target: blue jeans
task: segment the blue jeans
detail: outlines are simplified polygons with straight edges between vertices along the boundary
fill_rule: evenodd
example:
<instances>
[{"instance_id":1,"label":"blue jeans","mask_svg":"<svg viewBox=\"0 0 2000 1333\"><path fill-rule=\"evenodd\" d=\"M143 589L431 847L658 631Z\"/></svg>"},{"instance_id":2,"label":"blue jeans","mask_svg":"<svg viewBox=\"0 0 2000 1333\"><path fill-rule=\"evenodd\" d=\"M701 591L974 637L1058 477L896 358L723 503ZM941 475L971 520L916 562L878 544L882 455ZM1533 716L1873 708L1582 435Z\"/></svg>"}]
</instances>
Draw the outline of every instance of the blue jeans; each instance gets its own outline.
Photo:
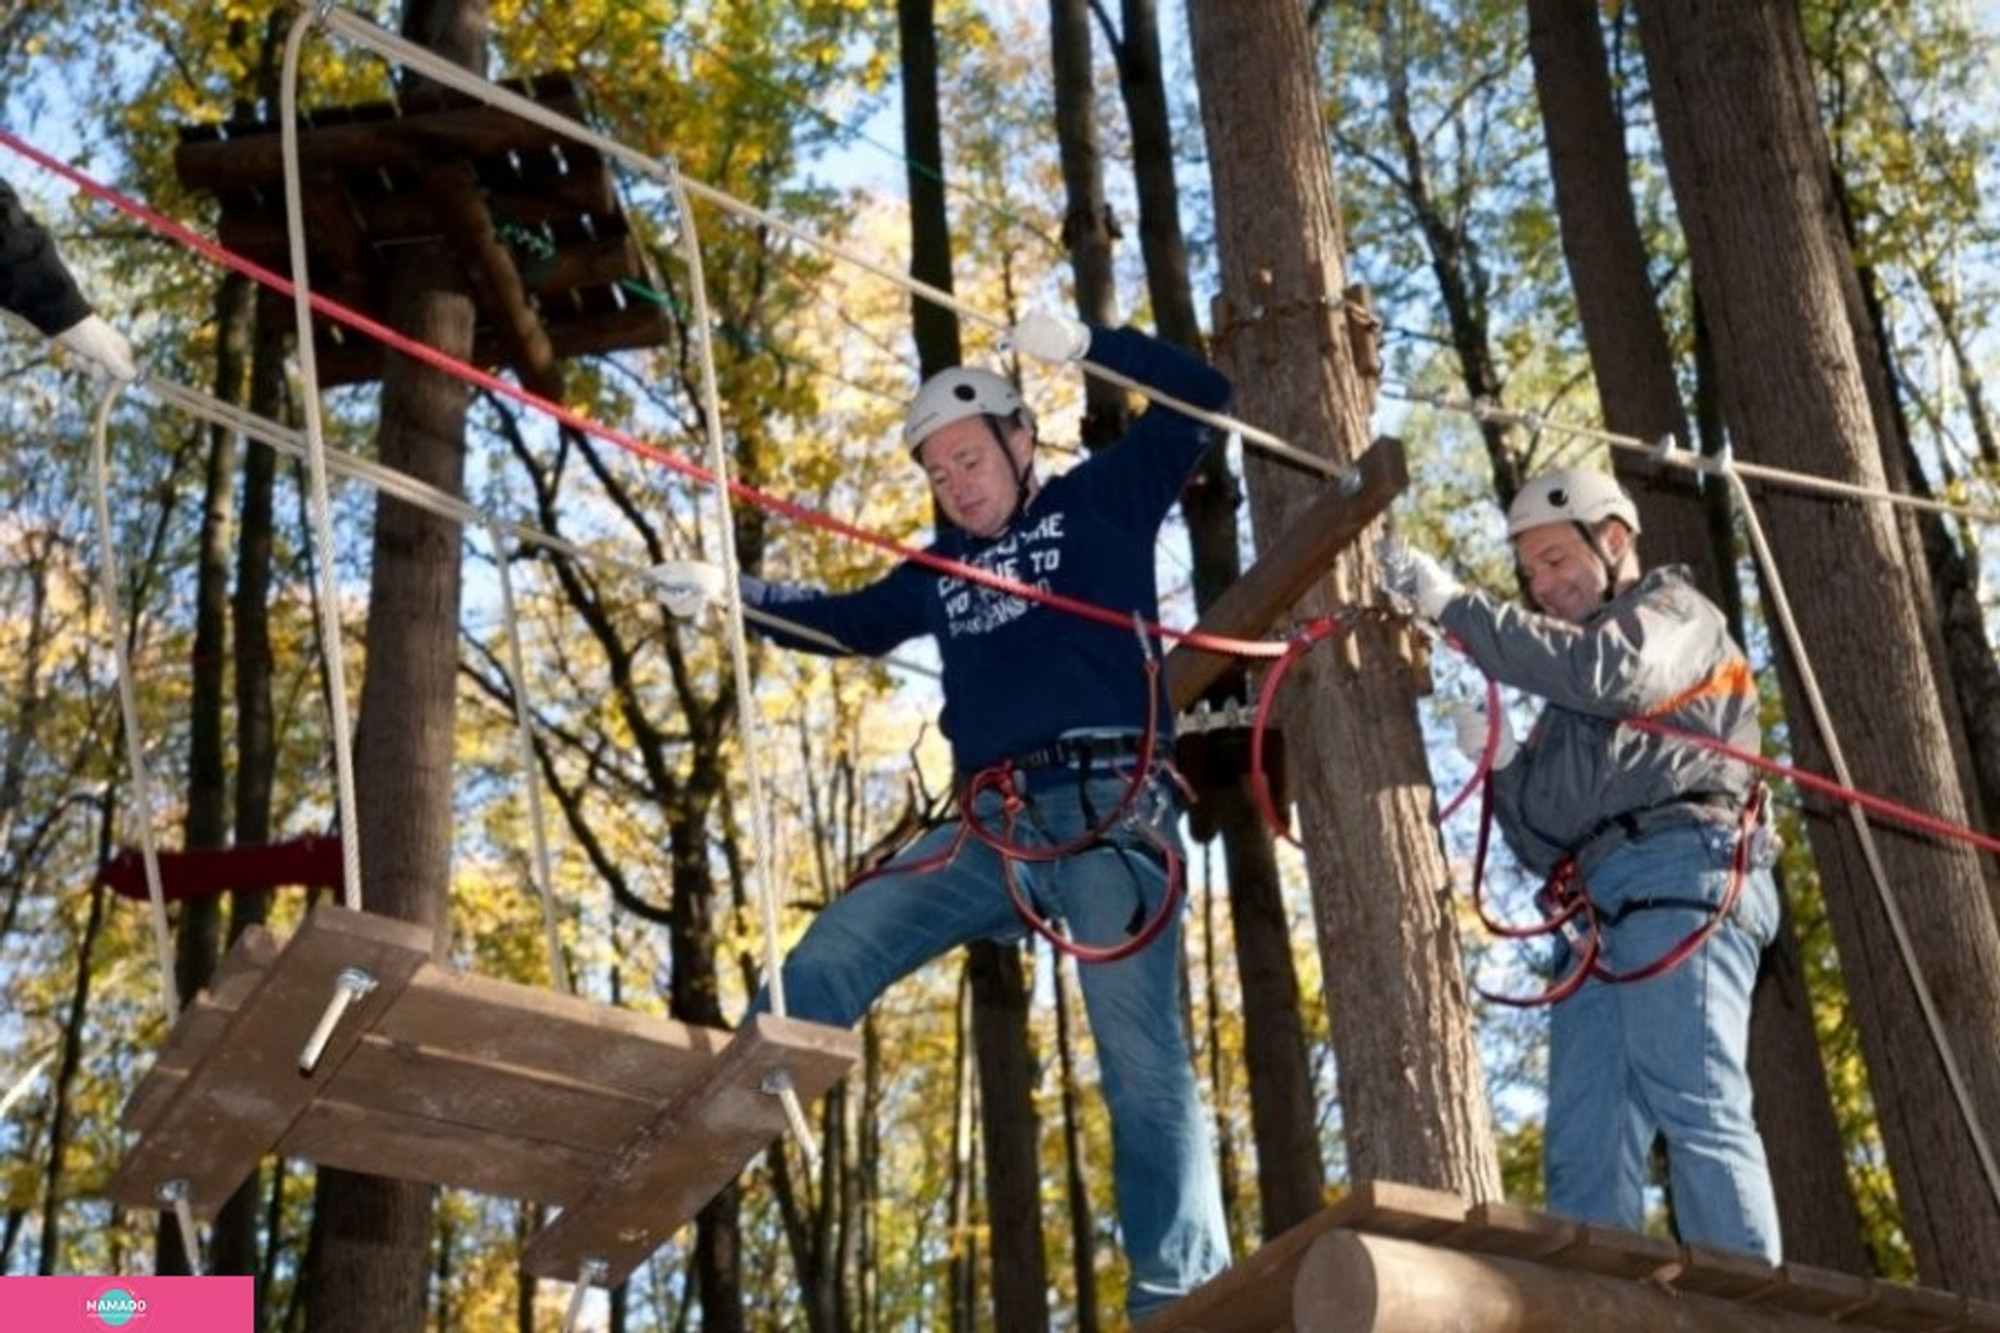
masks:
<instances>
[{"instance_id":1,"label":"blue jeans","mask_svg":"<svg viewBox=\"0 0 2000 1333\"><path fill-rule=\"evenodd\" d=\"M1113 962L1082 964L1078 970L1112 1131L1114 1184L1131 1277L1126 1300L1133 1322L1166 1305L1227 1266L1228 1244L1210 1134L1182 1030L1180 922L1177 915L1145 948ZM922 863L943 853L961 833L956 820L929 831L889 865L822 910L782 964L784 994L790 1015L841 1027L855 1024L889 986L952 947L978 940L1016 942L1027 932L1005 889L999 855L969 834L948 865L925 871ZM1070 939L1101 947L1115 946L1158 909L1167 886L1161 859L1128 827L1115 832L1112 840L1055 863L1016 862L1016 879L1044 917L1061 917ZM1075 775L1058 769L1032 791L1013 841L1046 846L1069 841L1117 808L1127 779L1105 771L1080 789ZM1156 838L1176 846L1170 802L1154 788L1149 826ZM987 793L974 807L983 826L999 829L998 799Z\"/></svg>"},{"instance_id":2,"label":"blue jeans","mask_svg":"<svg viewBox=\"0 0 2000 1333\"><path fill-rule=\"evenodd\" d=\"M1752 1114L1752 1094L1746 1066L1751 995L1762 950L1775 934L1778 912L1775 888L1766 869L1747 873L1734 911L1690 956L1664 974L1626 984L1589 983L1553 1008L1544 1172L1551 1212L1636 1231L1642 1226L1645 1162L1656 1131L1666 1138L1674 1217L1682 1241L1780 1259L1780 1234L1768 1163ZM1635 910L1602 931L1601 966L1614 973L1643 969L1703 924L1709 914L1695 903L1718 903L1730 885L1734 829L1694 822L1669 826L1621 847L1592 872L1585 888L1602 919L1647 899L1666 903Z\"/></svg>"}]
</instances>

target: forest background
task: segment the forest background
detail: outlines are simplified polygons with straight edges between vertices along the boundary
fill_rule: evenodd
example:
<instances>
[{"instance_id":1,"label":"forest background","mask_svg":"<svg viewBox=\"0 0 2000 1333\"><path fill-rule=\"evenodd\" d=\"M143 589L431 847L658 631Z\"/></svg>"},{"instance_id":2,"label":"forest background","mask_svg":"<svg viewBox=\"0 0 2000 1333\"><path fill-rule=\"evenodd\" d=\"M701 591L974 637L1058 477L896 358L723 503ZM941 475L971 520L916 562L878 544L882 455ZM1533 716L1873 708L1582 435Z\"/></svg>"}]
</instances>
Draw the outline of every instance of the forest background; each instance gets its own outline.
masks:
<instances>
[{"instance_id":1,"label":"forest background","mask_svg":"<svg viewBox=\"0 0 2000 1333\"><path fill-rule=\"evenodd\" d=\"M680 456L699 457L708 433L684 226L700 235L724 440L748 484L899 541L919 541L931 515L895 431L944 309L898 279L943 257L963 356L1020 372L1059 468L1121 405L1005 355L997 332L1036 303L1213 339L1254 305L1231 271L1228 181L1254 148L1228 139L1178 5L494 3L411 6L409 14L476 16L494 75L564 70L578 78L599 128L795 230L706 203L684 220L656 180L618 180L672 334L663 346L570 362L563 401ZM764 966L760 894L774 898L786 938L866 860L932 810L948 776L924 649L875 665L755 653L756 751L740 742L725 616L675 620L642 571L659 560L722 556L715 497L683 475L479 390L464 404L462 491L484 515L561 536L563 550L467 526L444 670L457 707L447 734L449 903L436 915L453 965L700 1023L733 1022ZM109 491L125 585L104 600L86 449L97 397L36 338L0 342L6 682L0 705L0 1272L120 1272L184 1262L175 1227L101 1198L123 1147L117 1111L164 1038L160 964L145 907L109 895L95 869L145 821L166 847L254 846L338 822L304 472L293 462L133 390L111 415ZM1673 434L1690 455L1750 454L1698 308L1688 235L1652 90L1666 59L1641 50L1648 5L1373 2L1309 5L1298 60L1322 111L1348 279L1369 289L1384 360L1368 425L1406 441L1414 474L1396 523L1480 585L1513 595L1496 508L1531 471ZM947 958L888 995L867 1024L863 1067L811 1115L829 1152L814 1171L788 1143L589 1316L610 1328L1111 1326L1122 1287L1103 1124L1067 965L1042 947ZM1891 473L1944 507L1896 572L1934 588L1941 659L1930 667L1852 643L1813 662L1832 681L1920 673L1954 708L1960 805L1987 829L2000 805L2000 688L1993 682L1995 437L1985 393L1996 350L1996 46L1990 10L1942 0L1810 0L1796 10L1816 116L1899 423ZM1417 1170L1366 1109L1374 1011L1342 986L1404 961L1356 929L1300 850L1268 836L1241 794L1191 860L1187 1003L1240 1253L1363 1177L1406 1178L1537 1202L1542 1016L1460 995L1472 1041L1418 1044L1472 1089L1493 1141ZM1855 969L1903 970L1889 954L1845 964L1813 828L1830 808L1780 781L1791 930L1758 1019L1765 1052L1804 1034L1805 1061L1759 1077L1760 1108L1810 1160L1780 1163L1788 1241L1814 1263L2000 1297L2000 1276L1924 1237L1956 1216L1929 1173L1971 1179L1976 1236L2000 1205L1974 1120L2000 1029L1953 985L1974 1092L1930 1102L1866 1051ZM0 3L6 130L175 219L212 234L215 201L178 184L172 158L181 127L272 115L289 6ZM52 224L101 309L134 338L148 371L296 425L304 410L282 330L258 327L248 284L11 152L0 169ZM1585 25L1602 57L1675 411L1622 415L1578 297L1578 239L1558 213L1546 36ZM536 1208L448 1191L419 1210L413 1327L551 1327L568 1294L517 1269ZM331 1204L309 1167L271 1163L204 1242L208 1267L257 1273L268 1327L341 1326L312 1254ZM1740 617L1768 693L1772 756L1823 769L1824 741L1794 740L1779 680L1792 677L1742 525L1710 483L1688 502L1714 543L1675 545ZM342 485L332 518L343 661L367 727L383 606L376 495ZM1160 547L1170 624L1186 624L1270 538L1273 509L1252 497L1239 523L1194 505ZM764 576L845 585L884 567L881 552L749 505L734 517L737 557ZM1533 951L1489 938L1469 913L1469 814L1443 828L1454 962L1502 993L1539 986ZM189 994L235 931L295 922L307 899L287 891L184 906L174 914L176 982ZM303 104L334 107L386 98L393 73L375 57L324 39L306 45ZM1442 798L1467 780L1441 709L1480 687L1441 651L1434 694L1409 710ZM325 395L329 443L383 457L390 391L364 384ZM128 635L155 805L136 806L108 643ZM1901 1162L1876 1090L1887 1079L1946 1126L1929 1158ZM529 776L549 804L560 969L551 968L537 892ZM362 741L363 827L422 776L374 762ZM1258 450L1238 443L1209 494L1233 511ZM534 756L518 751L510 622L522 652ZM1301 781L1301 822L1322 793L1359 780L1329 769ZM1518 908L1531 887L1495 863L1489 887ZM928 85L941 151L914 146ZM1160 64L1158 115L1144 115L1148 48ZM756 776L773 809L760 835L745 782ZM1913 775L1898 798L1930 810L1938 793ZM1250 425L1262 390L1233 365Z\"/></svg>"}]
</instances>

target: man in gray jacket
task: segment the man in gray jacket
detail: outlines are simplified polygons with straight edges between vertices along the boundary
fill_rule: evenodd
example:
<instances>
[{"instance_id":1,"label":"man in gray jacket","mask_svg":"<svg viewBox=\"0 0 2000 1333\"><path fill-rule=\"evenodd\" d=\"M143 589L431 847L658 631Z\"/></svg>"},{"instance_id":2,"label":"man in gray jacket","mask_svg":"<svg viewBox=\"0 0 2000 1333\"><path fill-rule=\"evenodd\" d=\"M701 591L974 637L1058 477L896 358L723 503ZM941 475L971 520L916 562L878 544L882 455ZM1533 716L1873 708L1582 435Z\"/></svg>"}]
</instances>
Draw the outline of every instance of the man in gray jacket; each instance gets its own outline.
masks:
<instances>
[{"instance_id":1,"label":"man in gray jacket","mask_svg":"<svg viewBox=\"0 0 2000 1333\"><path fill-rule=\"evenodd\" d=\"M1442 625L1490 677L1548 701L1528 737L1517 747L1501 716L1493 753L1493 810L1511 847L1527 869L1550 878L1544 898L1580 894L1570 966L1587 969L1578 988L1553 1006L1544 1168L1550 1210L1585 1221L1636 1230L1643 1224L1646 1157L1656 1134L1666 1139L1674 1218L1682 1240L1780 1259L1779 1228L1766 1156L1753 1119L1746 1063L1751 989L1777 921L1776 893L1761 855L1737 855L1755 817L1743 813L1756 788L1752 770L1689 735L1754 754L1759 742L1755 681L1719 610L1675 567L1640 573L1635 505L1606 473L1570 468L1526 482L1508 513L1508 537L1535 611L1464 590L1434 559L1392 541L1383 543L1383 587ZM1488 721L1469 710L1458 718L1460 747L1484 753Z\"/></svg>"},{"instance_id":2,"label":"man in gray jacket","mask_svg":"<svg viewBox=\"0 0 2000 1333\"><path fill-rule=\"evenodd\" d=\"M132 381L138 373L127 339L96 313L85 299L47 231L26 211L12 187L0 180L0 307L21 317L83 361L94 373L121 381Z\"/></svg>"}]
</instances>

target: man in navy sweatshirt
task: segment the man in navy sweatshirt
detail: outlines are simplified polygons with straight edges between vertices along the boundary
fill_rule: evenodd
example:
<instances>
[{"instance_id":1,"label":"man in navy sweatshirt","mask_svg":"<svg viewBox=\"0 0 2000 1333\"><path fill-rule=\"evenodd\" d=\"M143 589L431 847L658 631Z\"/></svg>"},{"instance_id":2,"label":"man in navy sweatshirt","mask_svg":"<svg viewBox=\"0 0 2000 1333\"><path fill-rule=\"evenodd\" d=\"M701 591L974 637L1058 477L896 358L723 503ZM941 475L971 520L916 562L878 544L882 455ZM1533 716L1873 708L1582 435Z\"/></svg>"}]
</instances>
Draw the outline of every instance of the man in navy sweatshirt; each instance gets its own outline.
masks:
<instances>
[{"instance_id":1,"label":"man in navy sweatshirt","mask_svg":"<svg viewBox=\"0 0 2000 1333\"><path fill-rule=\"evenodd\" d=\"M821 911L782 966L789 1014L841 1027L855 1024L890 985L951 948L976 940L1019 941L1026 928L1008 880L1041 917L1062 919L1069 939L1119 956L1079 969L1113 1133L1114 1179L1129 1273L1128 1311L1136 1323L1226 1266L1228 1246L1209 1131L1182 1031L1179 913L1159 919L1179 853L1176 796L1160 761L1141 771L1142 754L1170 755L1172 710L1130 617L1157 622L1156 535L1213 433L1190 415L1155 404L1114 444L1046 480L1035 469L1036 425L1013 382L988 370L958 367L931 378L910 402L904 434L945 519L928 553L1004 581L1001 586L908 559L868 586L841 595L745 580L744 602L866 655L880 655L921 634L935 638L943 667L942 728L953 749L959 812ZM1231 395L1227 379L1197 358L1132 329L1104 329L1038 310L1012 332L1016 350L1054 365L1088 360L1202 411L1220 411ZM1022 593L1016 587L1113 612L1103 621ZM838 651L778 630L771 637L807 651ZM1116 947L1151 924L1160 932L1128 953Z\"/></svg>"}]
</instances>

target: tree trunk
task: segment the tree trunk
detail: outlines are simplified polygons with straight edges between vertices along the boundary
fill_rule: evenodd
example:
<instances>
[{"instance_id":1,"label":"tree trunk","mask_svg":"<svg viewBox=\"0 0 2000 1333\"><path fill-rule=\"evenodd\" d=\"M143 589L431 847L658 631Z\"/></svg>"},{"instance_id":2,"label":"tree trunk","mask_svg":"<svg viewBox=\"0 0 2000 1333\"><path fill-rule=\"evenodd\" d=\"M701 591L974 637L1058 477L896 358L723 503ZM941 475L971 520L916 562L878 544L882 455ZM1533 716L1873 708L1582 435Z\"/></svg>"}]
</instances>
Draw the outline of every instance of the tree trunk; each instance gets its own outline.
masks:
<instances>
[{"instance_id":1,"label":"tree trunk","mask_svg":"<svg viewBox=\"0 0 2000 1333\"><path fill-rule=\"evenodd\" d=\"M1492 346L1488 277L1479 268L1463 209L1451 196L1439 198L1425 154L1428 135L1417 123L1410 96L1412 60L1402 5L1384 0L1365 0L1355 21L1366 23L1383 48L1383 98L1401 162L1400 187L1428 257L1463 382L1473 400L1503 403L1507 385ZM1510 504L1521 480L1526 455L1508 445L1509 422L1481 419L1479 426L1501 506Z\"/></svg>"},{"instance_id":2,"label":"tree trunk","mask_svg":"<svg viewBox=\"0 0 2000 1333\"><path fill-rule=\"evenodd\" d=\"M1631 195L1623 124L1614 101L1596 0L1529 0L1529 37L1567 260L1608 428L1642 440L1672 435L1684 448L1691 445L1664 324L1646 276L1647 257ZM1756 990L1751 1060L1757 1112L1777 1189L1786 1253L1794 1259L1851 1272L1862 1272L1867 1259L1794 937L1789 915ZM1614 451L1614 468L1640 508L1648 564L1681 563L1717 602L1741 606L1740 595L1723 596L1724 571L1733 570L1727 533L1716 543L1691 471L1634 465L1630 451Z\"/></svg>"},{"instance_id":3,"label":"tree trunk","mask_svg":"<svg viewBox=\"0 0 2000 1333\"><path fill-rule=\"evenodd\" d=\"M947 1211L948 1240L946 1286L948 1305L947 1327L953 1333L971 1333L975 1329L978 1258L976 1246L976 1175L972 1163L977 1120L976 1084L969 1056L972 1043L971 986L969 975L963 975L954 1012L953 1073L954 1106L949 1207Z\"/></svg>"},{"instance_id":4,"label":"tree trunk","mask_svg":"<svg viewBox=\"0 0 2000 1333\"><path fill-rule=\"evenodd\" d=\"M1273 1238L1322 1207L1325 1172L1318 1127L1318 1108L1300 1008L1300 990L1272 836L1244 781L1203 793L1222 843L1242 1003L1244 1062L1248 1070L1262 1237ZM1204 341L1189 282L1189 261L1180 222L1170 116L1164 91L1158 25L1153 0L1123 0L1123 39L1112 44L1131 129L1141 245L1156 325L1162 338L1200 352ZM1189 535L1197 613L1205 612L1242 574L1237 513L1244 497L1223 447L1210 449L1182 495L1182 511ZM1231 688L1245 689L1240 673Z\"/></svg>"},{"instance_id":5,"label":"tree trunk","mask_svg":"<svg viewBox=\"0 0 2000 1333\"><path fill-rule=\"evenodd\" d=\"M952 291L951 253L938 99L940 70L935 27L934 0L897 0L906 175L911 221L911 276L945 292ZM913 292L911 299L913 328L923 377L959 363L962 355L956 314Z\"/></svg>"},{"instance_id":6,"label":"tree trunk","mask_svg":"<svg viewBox=\"0 0 2000 1333\"><path fill-rule=\"evenodd\" d=\"M1739 452L1764 464L1881 488L1884 458L1851 317L1854 264L1841 231L1794 6L1781 0L1641 0L1637 11L1670 179L1686 227L1693 269L1721 366L1724 412ZM1973 1139L2000 1122L2000 952L1982 864L1965 845L1883 829L1875 840L1919 977L1953 1025L1948 1035L1927 1022L1852 824L1814 796L1808 825L1871 1077L1904 1225L1925 1282L1987 1299L2000 1295L2000 1201ZM1962 824L1967 819L1948 725L1930 673L1936 631L1928 581L1911 570L1899 518L1885 506L1842 504L1773 488L1762 511L1793 606L1858 787ZM1827 737L1800 727L1794 745L1807 768L1828 772ZM1948 1076L1938 1041L1949 1040L1959 1078Z\"/></svg>"},{"instance_id":7,"label":"tree trunk","mask_svg":"<svg viewBox=\"0 0 2000 1333\"><path fill-rule=\"evenodd\" d=\"M1048 1281L1040 1205L1039 1117L1032 1098L1036 1063L1028 1039L1027 1015L1029 998L1020 947L983 941L969 945L967 964L973 1001L973 1037L977 1068L987 1190L985 1211L991 1240L993 1275L992 1313L994 1333L1036 1333L1049 1327Z\"/></svg>"},{"instance_id":8,"label":"tree trunk","mask_svg":"<svg viewBox=\"0 0 2000 1333\"><path fill-rule=\"evenodd\" d=\"M53 1072L47 1158L43 1166L43 1214L38 1246L37 1275L50 1276L60 1270L62 1205L66 1188L64 1169L75 1115L72 1095L85 1065L86 1016L90 999L95 944L102 929L107 888L100 882L92 886L83 934L78 943L68 1017L62 1028L60 1057ZM108 806L100 827L100 864L110 851ZM161 1237L168 1236L168 1227L161 1227ZM179 1232L176 1224L171 1233L177 1240ZM178 1271L186 1272L184 1257Z\"/></svg>"},{"instance_id":9,"label":"tree trunk","mask_svg":"<svg viewBox=\"0 0 2000 1333\"><path fill-rule=\"evenodd\" d=\"M1445 1189L1478 1201L1499 1196L1499 1173L1470 1019L1455 922L1438 887L1448 882L1403 634L1372 619L1302 663L1286 694L1283 721L1291 751L1336 1047L1350 1170L1356 1179L1390 1180ZM1344 258L1333 179L1302 9L1290 0L1241 0L1190 8L1194 55L1214 183L1224 301L1217 325L1218 358L1237 384L1240 415L1293 441L1317 442L1338 465L1351 465L1367 445L1368 391L1356 368L1344 312ZM1248 467L1254 529L1267 545L1316 493L1295 468L1261 460ZM1303 613L1363 601L1374 570L1366 557L1343 562L1334 579L1307 597Z\"/></svg>"},{"instance_id":10,"label":"tree trunk","mask_svg":"<svg viewBox=\"0 0 2000 1333\"><path fill-rule=\"evenodd\" d=\"M1562 242L1606 425L1612 431L1646 441L1670 437L1686 448L1690 442L1665 325L1647 274L1647 253L1631 195L1625 126L1615 103L1596 0L1528 0L1529 46L1545 131ZM1612 457L1614 471L1639 506L1647 563L1686 565L1703 591L1716 592L1721 580L1693 472L1636 463L1631 451L1617 450Z\"/></svg>"},{"instance_id":11,"label":"tree trunk","mask_svg":"<svg viewBox=\"0 0 2000 1333\"><path fill-rule=\"evenodd\" d=\"M276 452L268 445L252 440L245 443L236 552L236 575L231 614L235 717L234 843L239 846L266 845L272 838L272 794L276 769L272 642L269 621ZM267 1205L266 1174L261 1168L224 1204L213 1227L212 1265L217 1273L255 1273L262 1310L271 1265L259 1256L259 1227ZM249 320L253 335L248 406L253 413L270 420L282 419L284 408L284 346L277 331L260 329L252 315ZM230 942L268 916L269 891L257 890L231 894L227 934ZM280 1187L284 1169L281 1164L269 1177L273 1193Z\"/></svg>"},{"instance_id":12,"label":"tree trunk","mask_svg":"<svg viewBox=\"0 0 2000 1333\"><path fill-rule=\"evenodd\" d=\"M358 799L357 828L342 834L359 837L366 910L446 931L452 847L457 645L460 622L460 524L385 495L378 499L365 641L368 648L354 755ZM434 1191L423 1184L324 1170L320 1171L307 1273L309 1325L314 1333L376 1333L422 1329ZM463 382L392 352L385 359L378 449L381 462L453 496L462 496L468 388ZM476 312L457 259L447 242L411 246L393 261L391 326L454 357L470 356ZM483 70L488 22L485 0L407 0L402 34L467 68ZM421 98L424 80L410 79L407 92Z\"/></svg>"},{"instance_id":13,"label":"tree trunk","mask_svg":"<svg viewBox=\"0 0 2000 1333\"><path fill-rule=\"evenodd\" d=\"M1095 1280L1096 1256L1096 1229L1089 1187L1090 1153L1084 1132L1082 1092L1073 1042L1071 1014L1075 988L1071 968L1058 959L1054 968L1054 1002L1058 1064L1060 1080L1065 1202L1070 1223L1072 1276L1076 1291L1075 1310L1071 1325L1079 1333L1097 1333L1101 1320Z\"/></svg>"},{"instance_id":14,"label":"tree trunk","mask_svg":"<svg viewBox=\"0 0 2000 1333\"><path fill-rule=\"evenodd\" d=\"M1098 143L1096 98L1092 53L1092 27L1088 0L1049 0L1056 138L1066 196L1062 238L1074 274L1077 311L1082 318L1103 326L1118 323L1112 250L1118 234L1105 193L1102 158ZM1130 418L1125 391L1096 377L1087 377L1080 440L1086 451L1100 448L1121 437Z\"/></svg>"}]
</instances>

